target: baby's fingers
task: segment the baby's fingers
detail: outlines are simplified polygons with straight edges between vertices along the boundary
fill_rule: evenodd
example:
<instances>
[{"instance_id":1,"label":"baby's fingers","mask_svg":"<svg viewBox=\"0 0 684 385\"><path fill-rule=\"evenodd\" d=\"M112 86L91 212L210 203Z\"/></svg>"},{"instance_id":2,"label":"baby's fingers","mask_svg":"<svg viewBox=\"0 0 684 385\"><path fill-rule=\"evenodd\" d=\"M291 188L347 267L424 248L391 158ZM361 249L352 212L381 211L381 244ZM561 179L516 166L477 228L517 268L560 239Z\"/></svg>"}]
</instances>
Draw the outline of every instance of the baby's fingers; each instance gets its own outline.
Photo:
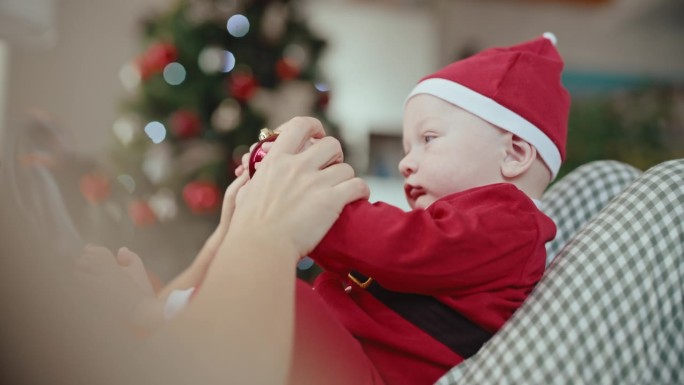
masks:
<instances>
[{"instance_id":1,"label":"baby's fingers","mask_svg":"<svg viewBox=\"0 0 684 385\"><path fill-rule=\"evenodd\" d=\"M323 169L319 173L319 177L322 183L326 184L330 186L335 186L343 182L354 178L355 174L353 168L349 164L343 163L337 163Z\"/></svg>"},{"instance_id":2,"label":"baby's fingers","mask_svg":"<svg viewBox=\"0 0 684 385\"><path fill-rule=\"evenodd\" d=\"M333 187L333 195L339 199L342 206L360 199L369 199L370 191L368 186L361 178L355 177L354 178L346 180L338 184Z\"/></svg>"}]
</instances>

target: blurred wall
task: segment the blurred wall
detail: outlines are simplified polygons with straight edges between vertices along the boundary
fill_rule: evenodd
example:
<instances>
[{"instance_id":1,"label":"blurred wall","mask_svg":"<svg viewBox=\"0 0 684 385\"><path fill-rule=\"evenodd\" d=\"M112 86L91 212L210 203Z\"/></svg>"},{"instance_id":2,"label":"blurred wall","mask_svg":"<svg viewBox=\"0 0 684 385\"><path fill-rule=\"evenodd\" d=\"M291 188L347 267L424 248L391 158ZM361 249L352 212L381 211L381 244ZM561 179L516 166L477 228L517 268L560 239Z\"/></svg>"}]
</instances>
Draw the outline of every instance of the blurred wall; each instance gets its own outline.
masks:
<instances>
[{"instance_id":1,"label":"blurred wall","mask_svg":"<svg viewBox=\"0 0 684 385\"><path fill-rule=\"evenodd\" d=\"M601 5L572 4L568 1L505 1L501 0L479 1L457 0L439 0L437 4L441 27L441 63L453 61L458 51L470 43L482 48L494 45L506 45L529 39L546 31L554 32L558 39L558 47L566 62L566 68L576 70L600 71L636 75L646 75L684 80L684 3L679 0L614 0Z\"/></svg>"},{"instance_id":2,"label":"blurred wall","mask_svg":"<svg viewBox=\"0 0 684 385\"><path fill-rule=\"evenodd\" d=\"M403 106L406 97L418 80L435 69L439 62L439 29L431 2L412 5L400 5L369 1L365 2L322 0L306 2L310 26L329 42L321 63L323 69L331 83L332 97L329 112L332 119L341 125L345 141L348 146L346 158L360 172L366 171L369 149L369 132L384 133L401 133Z\"/></svg>"},{"instance_id":3,"label":"blurred wall","mask_svg":"<svg viewBox=\"0 0 684 385\"><path fill-rule=\"evenodd\" d=\"M82 154L95 155L101 152L112 140L110 127L117 113L117 105L126 92L119 80L118 74L122 66L137 53L141 45L138 30L140 17L154 7L169 4L171 0L56 0L53 36L38 42L10 41L9 45L6 105L6 127L14 127L28 109L37 108L49 112L62 127L74 134L75 146Z\"/></svg>"},{"instance_id":4,"label":"blurred wall","mask_svg":"<svg viewBox=\"0 0 684 385\"><path fill-rule=\"evenodd\" d=\"M0 40L0 150L2 147L2 142L5 124L5 110L7 102L7 73L8 49L7 45L4 41Z\"/></svg>"}]
</instances>

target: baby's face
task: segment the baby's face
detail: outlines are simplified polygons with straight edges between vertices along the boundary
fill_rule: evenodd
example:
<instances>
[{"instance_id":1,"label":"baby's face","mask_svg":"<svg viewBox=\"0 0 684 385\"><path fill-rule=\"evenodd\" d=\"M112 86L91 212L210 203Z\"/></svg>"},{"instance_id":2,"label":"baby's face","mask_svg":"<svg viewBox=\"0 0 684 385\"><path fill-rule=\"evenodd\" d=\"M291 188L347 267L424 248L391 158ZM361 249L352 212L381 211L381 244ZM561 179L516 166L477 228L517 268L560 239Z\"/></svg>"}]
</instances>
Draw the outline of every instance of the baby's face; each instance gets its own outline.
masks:
<instances>
[{"instance_id":1,"label":"baby's face","mask_svg":"<svg viewBox=\"0 0 684 385\"><path fill-rule=\"evenodd\" d=\"M506 155L506 135L504 131L460 108L433 96L420 94L411 98L405 107L403 127L403 142L405 157L399 162L399 169L405 179L405 194L411 208L426 208L436 200L447 195L472 188L503 181L500 166Z\"/></svg>"}]
</instances>

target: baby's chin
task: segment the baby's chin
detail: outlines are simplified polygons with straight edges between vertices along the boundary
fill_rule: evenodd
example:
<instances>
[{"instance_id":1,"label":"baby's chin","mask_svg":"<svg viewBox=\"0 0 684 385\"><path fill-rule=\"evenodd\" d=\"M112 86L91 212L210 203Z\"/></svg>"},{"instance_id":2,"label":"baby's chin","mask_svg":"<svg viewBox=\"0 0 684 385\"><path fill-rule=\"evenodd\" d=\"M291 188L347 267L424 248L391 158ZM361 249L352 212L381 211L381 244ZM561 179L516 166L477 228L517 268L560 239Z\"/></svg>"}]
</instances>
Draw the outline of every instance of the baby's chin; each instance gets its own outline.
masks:
<instances>
[{"instance_id":1,"label":"baby's chin","mask_svg":"<svg viewBox=\"0 0 684 385\"><path fill-rule=\"evenodd\" d=\"M417 198L418 199L412 200L413 199L408 199L409 207L414 210L417 209L427 209L435 200L435 199L427 195L422 195Z\"/></svg>"}]
</instances>

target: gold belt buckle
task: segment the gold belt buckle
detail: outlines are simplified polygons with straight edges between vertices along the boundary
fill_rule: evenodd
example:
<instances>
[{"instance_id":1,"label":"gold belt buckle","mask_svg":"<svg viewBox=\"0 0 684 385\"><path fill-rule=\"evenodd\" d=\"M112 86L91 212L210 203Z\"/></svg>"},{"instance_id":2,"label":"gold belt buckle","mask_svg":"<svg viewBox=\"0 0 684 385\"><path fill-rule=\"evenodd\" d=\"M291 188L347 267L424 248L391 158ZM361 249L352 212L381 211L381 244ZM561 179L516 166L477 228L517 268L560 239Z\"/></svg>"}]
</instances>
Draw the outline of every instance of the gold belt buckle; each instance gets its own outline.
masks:
<instances>
[{"instance_id":1,"label":"gold belt buckle","mask_svg":"<svg viewBox=\"0 0 684 385\"><path fill-rule=\"evenodd\" d=\"M360 288L365 289L373 282L373 278L371 277L369 277L363 282L360 281L350 273L348 273L348 277L356 284L360 287Z\"/></svg>"}]
</instances>

